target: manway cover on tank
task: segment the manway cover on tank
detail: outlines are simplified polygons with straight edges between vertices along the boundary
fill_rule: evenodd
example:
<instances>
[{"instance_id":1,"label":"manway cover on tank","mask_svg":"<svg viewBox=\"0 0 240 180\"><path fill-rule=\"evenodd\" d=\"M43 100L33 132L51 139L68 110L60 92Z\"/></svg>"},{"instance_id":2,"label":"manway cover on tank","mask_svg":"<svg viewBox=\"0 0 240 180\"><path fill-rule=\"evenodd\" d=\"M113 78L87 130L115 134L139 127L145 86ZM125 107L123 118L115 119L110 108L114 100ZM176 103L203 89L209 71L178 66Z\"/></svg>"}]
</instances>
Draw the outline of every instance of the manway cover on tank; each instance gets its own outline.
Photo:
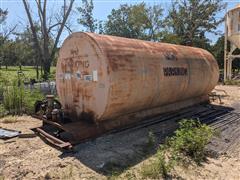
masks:
<instances>
[{"instance_id":1,"label":"manway cover on tank","mask_svg":"<svg viewBox=\"0 0 240 180\"><path fill-rule=\"evenodd\" d=\"M60 50L56 73L57 89L60 100L65 110L76 120L83 119L92 120L98 122L113 119L129 114L141 112L140 116L152 115L169 110L191 105L207 100L208 93L214 88L218 81L219 71L217 63L213 56L208 52L202 49L164 43L157 43L139 40L89 33L73 33L64 42ZM163 110L165 106L169 107Z\"/></svg>"}]
</instances>

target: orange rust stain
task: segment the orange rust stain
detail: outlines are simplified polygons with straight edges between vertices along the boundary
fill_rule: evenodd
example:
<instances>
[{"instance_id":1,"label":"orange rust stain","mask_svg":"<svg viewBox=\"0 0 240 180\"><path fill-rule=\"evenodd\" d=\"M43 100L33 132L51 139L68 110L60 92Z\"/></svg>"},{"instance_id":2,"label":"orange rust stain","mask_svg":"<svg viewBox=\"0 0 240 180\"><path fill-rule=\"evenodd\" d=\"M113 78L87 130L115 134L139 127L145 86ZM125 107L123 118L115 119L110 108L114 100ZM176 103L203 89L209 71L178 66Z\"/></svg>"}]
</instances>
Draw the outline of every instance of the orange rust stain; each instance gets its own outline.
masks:
<instances>
[{"instance_id":1,"label":"orange rust stain","mask_svg":"<svg viewBox=\"0 0 240 180\"><path fill-rule=\"evenodd\" d=\"M206 61L213 62L214 60L210 54L200 49L161 43L156 43L124 38L98 35L92 34L81 35L89 40L86 36L90 36L94 43L90 41L89 53L95 58L96 62L92 61L95 67L99 68L97 73L106 86L107 91L104 92L103 98L99 101L99 91L95 89L99 84L93 85L82 83L76 83L76 78L71 82L76 84L72 89L76 92L74 101L81 100L84 106L78 109L78 115L82 110L84 118L89 119L97 117L96 121L105 120L127 112L136 112L165 104L199 95L198 91L202 92L202 86L208 86L210 90L215 82L216 78L209 71L209 69L216 70L216 64L210 63L206 65ZM194 73L190 74L185 77L164 77L162 70L162 65L173 66L196 67L198 64L200 68L204 67L206 69L195 69ZM99 113L98 110L102 99L105 103L103 107L105 108L103 112ZM85 69L80 73L83 75L92 73L92 69L90 70ZM195 82L202 81L204 85L198 86ZM207 78L211 78L208 82L212 81L211 85L205 83ZM206 78L204 75L197 76L196 73L206 74ZM96 54L101 50L102 55ZM94 111L93 115L89 114L90 111ZM61 64L62 69L67 67ZM79 85L83 89L78 89ZM81 41L78 42L82 46ZM73 61L77 61L74 57ZM95 109L97 103L98 108ZM207 94L209 92L203 92Z\"/></svg>"}]
</instances>

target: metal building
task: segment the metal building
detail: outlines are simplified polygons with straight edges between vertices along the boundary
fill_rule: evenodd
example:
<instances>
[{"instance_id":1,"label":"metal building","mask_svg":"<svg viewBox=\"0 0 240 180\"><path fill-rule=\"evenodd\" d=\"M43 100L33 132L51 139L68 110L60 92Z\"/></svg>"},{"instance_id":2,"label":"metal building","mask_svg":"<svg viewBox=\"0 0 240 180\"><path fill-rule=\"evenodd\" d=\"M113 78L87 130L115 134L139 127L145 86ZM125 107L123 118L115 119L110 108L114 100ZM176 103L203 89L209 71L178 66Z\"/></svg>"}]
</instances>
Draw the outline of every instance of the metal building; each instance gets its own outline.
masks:
<instances>
[{"instance_id":1,"label":"metal building","mask_svg":"<svg viewBox=\"0 0 240 180\"><path fill-rule=\"evenodd\" d=\"M239 3L236 7L228 11L225 17L225 34L224 53L224 81L229 80L231 80L232 76L232 63L236 58L240 58L240 54L235 54L234 52L238 47L240 50L240 5Z\"/></svg>"}]
</instances>

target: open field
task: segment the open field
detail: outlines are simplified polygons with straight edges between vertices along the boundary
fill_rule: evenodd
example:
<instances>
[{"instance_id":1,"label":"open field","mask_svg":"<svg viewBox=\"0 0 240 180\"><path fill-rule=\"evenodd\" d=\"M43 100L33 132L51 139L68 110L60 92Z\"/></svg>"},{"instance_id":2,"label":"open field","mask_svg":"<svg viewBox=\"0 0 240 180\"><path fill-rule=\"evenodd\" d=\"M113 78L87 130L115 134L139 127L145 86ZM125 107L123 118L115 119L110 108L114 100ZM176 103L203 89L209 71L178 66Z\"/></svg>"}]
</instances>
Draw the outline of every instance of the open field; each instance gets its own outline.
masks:
<instances>
[{"instance_id":1,"label":"open field","mask_svg":"<svg viewBox=\"0 0 240 180\"><path fill-rule=\"evenodd\" d=\"M7 79L8 80L12 80L17 78L18 76L19 67L17 66L9 66L8 69L5 69L5 68L3 65L1 70L0 68L0 72L2 77ZM36 79L36 71L34 67L32 66L22 66L23 78L27 80L28 82L29 80L30 79ZM55 79L55 75L56 67L51 67L51 79ZM40 74L40 71L39 72Z\"/></svg>"},{"instance_id":2,"label":"open field","mask_svg":"<svg viewBox=\"0 0 240 180\"><path fill-rule=\"evenodd\" d=\"M11 179L110 179L144 179L141 175L141 169L144 164L150 163L155 153L146 146L148 142L148 133L150 129L140 130L133 131L124 131L119 133L106 135L91 141L77 145L72 152L61 151L48 145L38 137L24 138L14 138L6 141L0 140L0 178ZM200 166L192 165L188 167L176 167L172 173L172 178L193 179L240 179L240 140L238 137L234 145L225 153L217 157L210 158ZM0 127L19 130L23 133L33 133L30 128L41 126L41 121L28 116L16 117L9 116L4 118L0 119ZM217 89L225 90L229 96L223 98L224 106L233 107L236 111L240 111L240 87L234 86L216 86ZM165 124L160 126L154 126L152 130L164 133L172 123L170 121ZM235 130L240 130L240 122L234 125ZM223 133L221 139L227 139ZM217 101L213 104L219 105ZM229 145L226 140L226 145ZM231 128L231 126L225 128ZM218 141L214 141L216 144Z\"/></svg>"}]
</instances>

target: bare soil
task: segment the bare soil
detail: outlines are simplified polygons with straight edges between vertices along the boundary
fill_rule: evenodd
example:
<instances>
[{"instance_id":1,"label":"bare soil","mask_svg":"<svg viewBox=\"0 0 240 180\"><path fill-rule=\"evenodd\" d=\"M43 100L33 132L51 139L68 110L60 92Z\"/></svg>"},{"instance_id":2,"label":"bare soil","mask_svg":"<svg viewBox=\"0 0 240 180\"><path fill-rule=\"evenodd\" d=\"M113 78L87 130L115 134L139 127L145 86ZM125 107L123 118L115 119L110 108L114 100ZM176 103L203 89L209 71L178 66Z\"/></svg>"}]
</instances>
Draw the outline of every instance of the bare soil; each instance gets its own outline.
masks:
<instances>
[{"instance_id":1,"label":"bare soil","mask_svg":"<svg viewBox=\"0 0 240 180\"><path fill-rule=\"evenodd\" d=\"M14 138L7 140L0 140L0 179L92 179L106 179L110 177L115 177L121 179L141 179L140 173L141 165L148 162L156 151L157 144L164 142L165 135L177 128L173 122L169 121L159 126L154 126L134 131L125 131L113 134L108 134L91 141L77 145L72 152L62 151L55 148L47 144L40 137L22 138ZM192 179L240 179L240 136L233 137L235 133L225 133L230 131L232 127L228 127L228 131L225 131L220 139L212 142L219 144L227 137L226 143L221 144L228 146L228 151L218 157L210 158L202 166L192 165L187 168L177 167L173 173L173 178ZM0 127L17 130L23 133L34 134L30 129L36 127L41 126L41 122L28 116L14 117L10 116L0 119ZM235 111L240 111L240 87L234 86L220 86L216 86L217 94L223 95L222 99L223 105L235 108ZM150 131L155 132L160 132L154 147L150 145L148 136ZM240 130L240 123L232 125L235 131ZM113 176L116 172L120 172L120 176ZM232 138L234 143L228 144ZM218 99L214 103L219 105ZM226 91L227 95L222 91L218 89Z\"/></svg>"}]
</instances>

